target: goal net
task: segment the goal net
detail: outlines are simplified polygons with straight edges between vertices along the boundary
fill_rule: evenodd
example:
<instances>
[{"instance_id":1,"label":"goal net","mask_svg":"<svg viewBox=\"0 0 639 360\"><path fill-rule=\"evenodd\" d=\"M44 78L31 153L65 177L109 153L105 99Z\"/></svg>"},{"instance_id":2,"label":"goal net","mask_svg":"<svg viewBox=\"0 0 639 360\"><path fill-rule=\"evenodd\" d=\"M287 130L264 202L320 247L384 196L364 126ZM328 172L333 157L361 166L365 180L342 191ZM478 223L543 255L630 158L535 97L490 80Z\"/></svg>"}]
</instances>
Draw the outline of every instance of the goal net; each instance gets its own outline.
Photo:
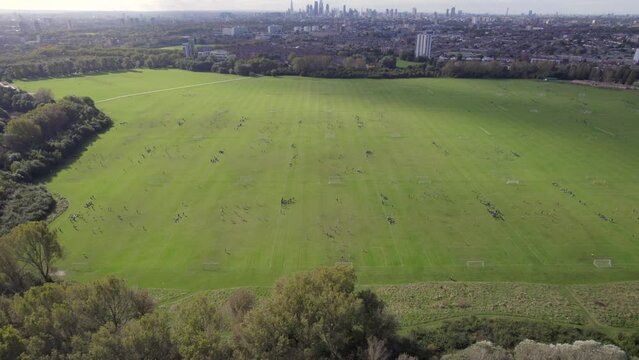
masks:
<instances>
[{"instance_id":1,"label":"goal net","mask_svg":"<svg viewBox=\"0 0 639 360\"><path fill-rule=\"evenodd\" d=\"M484 268L485 266L485 262L482 260L475 260L471 261L467 261L466 264L467 268Z\"/></svg>"},{"instance_id":2,"label":"goal net","mask_svg":"<svg viewBox=\"0 0 639 360\"><path fill-rule=\"evenodd\" d=\"M593 265L598 268L611 268L612 266L612 259L594 259L593 261Z\"/></svg>"}]
</instances>

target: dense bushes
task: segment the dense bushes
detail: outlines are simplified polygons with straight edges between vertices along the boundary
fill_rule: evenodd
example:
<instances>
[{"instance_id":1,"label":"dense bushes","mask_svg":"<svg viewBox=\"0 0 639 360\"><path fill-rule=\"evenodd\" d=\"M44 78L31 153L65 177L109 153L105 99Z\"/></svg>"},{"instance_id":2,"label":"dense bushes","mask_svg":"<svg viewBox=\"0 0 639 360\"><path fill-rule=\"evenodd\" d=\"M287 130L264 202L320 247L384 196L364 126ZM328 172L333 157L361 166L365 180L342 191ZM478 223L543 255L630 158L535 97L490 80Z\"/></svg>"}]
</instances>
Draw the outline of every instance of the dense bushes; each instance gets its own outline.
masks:
<instances>
[{"instance_id":1,"label":"dense bushes","mask_svg":"<svg viewBox=\"0 0 639 360\"><path fill-rule=\"evenodd\" d=\"M0 86L0 108L7 112L26 112L34 109L37 104L36 100L33 96L26 92L16 89L9 87ZM4 118L1 114L0 118Z\"/></svg>"},{"instance_id":2,"label":"dense bushes","mask_svg":"<svg viewBox=\"0 0 639 360\"><path fill-rule=\"evenodd\" d=\"M88 98L67 97L59 102L42 105L28 113L10 121L6 126L1 145L5 149L0 149L0 168L11 173L16 179L28 181L33 178L47 174L57 165L72 154L89 139L106 130L112 125L112 120L96 108L92 100Z\"/></svg>"},{"instance_id":3,"label":"dense bushes","mask_svg":"<svg viewBox=\"0 0 639 360\"><path fill-rule=\"evenodd\" d=\"M4 177L0 173L0 235L7 233L14 227L25 222L45 219L55 206L55 201L44 187L20 183L16 182Z\"/></svg>"},{"instance_id":4,"label":"dense bushes","mask_svg":"<svg viewBox=\"0 0 639 360\"><path fill-rule=\"evenodd\" d=\"M233 297L228 304L220 306L204 296L198 296L182 304L173 311L156 310L147 295L127 288L122 281L110 278L85 285L75 284L49 284L31 289L24 294L0 302L0 338L11 355L22 354L28 358L149 359L214 359L247 358L273 359L364 358L372 339L379 339L381 344L390 343L395 336L396 324L385 312L383 304L370 292L357 293L354 289L354 273L352 268L338 267L298 275L278 282L276 294L255 306L251 296L242 295Z\"/></svg>"},{"instance_id":5,"label":"dense bushes","mask_svg":"<svg viewBox=\"0 0 639 360\"><path fill-rule=\"evenodd\" d=\"M514 320L498 318L492 319L486 319L473 317L445 322L441 327L434 329L424 329L413 331L410 336L411 340L418 344L420 349L427 349L434 354L440 354L465 348L478 341L488 340L502 347L511 349L524 340L529 339L542 342L553 343L566 343L578 340L595 340L610 343L614 342L604 334L597 331L553 324L522 320Z\"/></svg>"}]
</instances>

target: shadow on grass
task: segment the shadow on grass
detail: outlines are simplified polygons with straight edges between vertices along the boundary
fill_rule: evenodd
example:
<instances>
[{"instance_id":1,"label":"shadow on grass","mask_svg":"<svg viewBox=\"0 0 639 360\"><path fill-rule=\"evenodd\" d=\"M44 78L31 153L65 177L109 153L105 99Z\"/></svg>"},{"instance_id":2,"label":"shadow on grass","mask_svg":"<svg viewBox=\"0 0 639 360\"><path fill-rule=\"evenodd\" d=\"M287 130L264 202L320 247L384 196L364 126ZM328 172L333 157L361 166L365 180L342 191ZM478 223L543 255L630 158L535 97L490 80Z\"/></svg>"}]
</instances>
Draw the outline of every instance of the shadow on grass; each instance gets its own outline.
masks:
<instances>
[{"instance_id":1,"label":"shadow on grass","mask_svg":"<svg viewBox=\"0 0 639 360\"><path fill-rule=\"evenodd\" d=\"M99 133L94 134L86 138L73 149L70 154L51 167L47 173L42 175L33 176L32 183L36 185L45 185L54 179L61 171L69 169L88 149L94 142L100 139L102 135L111 130L116 125L112 125Z\"/></svg>"}]
</instances>

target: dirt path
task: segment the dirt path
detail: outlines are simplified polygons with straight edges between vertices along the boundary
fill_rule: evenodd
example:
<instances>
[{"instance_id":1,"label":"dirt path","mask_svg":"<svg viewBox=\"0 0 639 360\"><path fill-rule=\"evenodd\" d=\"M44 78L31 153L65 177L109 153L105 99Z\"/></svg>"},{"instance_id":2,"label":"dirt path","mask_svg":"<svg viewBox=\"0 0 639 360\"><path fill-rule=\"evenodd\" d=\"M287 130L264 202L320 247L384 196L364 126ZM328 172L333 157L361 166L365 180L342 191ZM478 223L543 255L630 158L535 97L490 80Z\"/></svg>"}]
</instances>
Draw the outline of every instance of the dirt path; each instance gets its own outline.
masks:
<instances>
[{"instance_id":1,"label":"dirt path","mask_svg":"<svg viewBox=\"0 0 639 360\"><path fill-rule=\"evenodd\" d=\"M127 98L146 95L158 93L163 92L179 90L184 89L204 86L238 81L254 79L250 77L240 77L240 78L204 83L183 86L163 89L149 91L118 96L116 97L100 100L94 103L102 103Z\"/></svg>"}]
</instances>

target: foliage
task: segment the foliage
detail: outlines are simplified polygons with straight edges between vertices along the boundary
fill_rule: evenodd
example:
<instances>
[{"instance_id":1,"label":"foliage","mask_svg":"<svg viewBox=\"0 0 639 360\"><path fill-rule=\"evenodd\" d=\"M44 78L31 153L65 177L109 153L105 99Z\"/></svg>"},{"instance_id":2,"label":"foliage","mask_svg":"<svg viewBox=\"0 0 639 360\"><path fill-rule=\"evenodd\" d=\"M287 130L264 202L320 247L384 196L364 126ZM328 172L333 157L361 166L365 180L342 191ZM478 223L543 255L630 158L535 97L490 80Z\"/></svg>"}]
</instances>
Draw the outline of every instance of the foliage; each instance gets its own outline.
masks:
<instances>
[{"instance_id":1,"label":"foliage","mask_svg":"<svg viewBox=\"0 0 639 360\"><path fill-rule=\"evenodd\" d=\"M447 321L440 327L433 329L421 329L412 331L410 337L415 343L419 344L419 349L428 349L431 353L440 354L465 348L476 342L485 340L490 341L501 347L512 349L520 342L527 339L544 342L572 342L576 340L586 340L593 339L598 341L613 342L605 335L597 331L568 326L525 320L515 320L500 318L484 318L470 317L462 319Z\"/></svg>"},{"instance_id":2,"label":"foliage","mask_svg":"<svg viewBox=\"0 0 639 360\"><path fill-rule=\"evenodd\" d=\"M270 74L272 70L279 68L279 63L273 60L269 59L265 57L257 57L246 61L239 61L235 62L234 72L239 75L244 76L248 76L252 74Z\"/></svg>"},{"instance_id":3,"label":"foliage","mask_svg":"<svg viewBox=\"0 0 639 360\"><path fill-rule=\"evenodd\" d=\"M8 249L14 256L17 261L17 265L31 267L40 277L43 282L52 282L51 273L53 262L57 259L61 258L63 254L62 249L58 241L56 232L49 230L46 222L29 222L21 224L12 229L7 235L3 236L2 242L8 245Z\"/></svg>"},{"instance_id":4,"label":"foliage","mask_svg":"<svg viewBox=\"0 0 639 360\"><path fill-rule=\"evenodd\" d=\"M97 360L123 359L132 360L175 360L180 359L176 345L171 336L170 321L166 313L162 312L155 312L144 316L139 319L130 321L120 330L114 330L109 327L103 327L92 337L87 358Z\"/></svg>"},{"instance_id":5,"label":"foliage","mask_svg":"<svg viewBox=\"0 0 639 360\"><path fill-rule=\"evenodd\" d=\"M0 359L17 359L19 355L23 353L25 349L22 339L19 333L13 326L9 325L0 328Z\"/></svg>"},{"instance_id":6,"label":"foliage","mask_svg":"<svg viewBox=\"0 0 639 360\"><path fill-rule=\"evenodd\" d=\"M15 227L7 234L0 238L0 274L0 288L6 292L15 293L24 291L34 285L46 282L52 282L51 273L54 261L62 257L62 249L57 240L57 233L49 230L45 222L26 222Z\"/></svg>"},{"instance_id":7,"label":"foliage","mask_svg":"<svg viewBox=\"0 0 639 360\"><path fill-rule=\"evenodd\" d=\"M175 338L178 344L180 354L184 359L202 360L227 359L231 356L232 347L223 339L222 334L225 329L224 319L217 305L210 298L200 295L191 300L180 305L175 315L174 328Z\"/></svg>"},{"instance_id":8,"label":"foliage","mask_svg":"<svg viewBox=\"0 0 639 360\"><path fill-rule=\"evenodd\" d=\"M55 206L55 201L49 192L42 186L20 183L16 182L1 174L0 175L0 235L5 234L19 224L30 221L44 220Z\"/></svg>"},{"instance_id":9,"label":"foliage","mask_svg":"<svg viewBox=\"0 0 639 360\"><path fill-rule=\"evenodd\" d=\"M32 288L24 294L14 296L10 301L11 315L11 324L19 335L18 343L22 344L25 356L29 358L40 358L47 357L56 358L73 357L86 358L93 334L111 330L115 332L119 328L109 319L105 319L101 314L110 313L114 304L131 303L141 303L149 304L148 300L140 301L145 295L125 287L126 291L117 291L118 298L103 299L95 296L101 294L98 287L110 284L116 287L123 286L123 281L107 279L100 282L88 284L63 284L52 283ZM135 327L126 328L130 322L152 311L148 305L137 309L142 311L124 311L125 317L118 317L122 331L127 334L125 342L127 351L137 352L136 339L144 338L149 333L160 333L167 328L150 319ZM152 345L161 351L167 349L156 342ZM18 336L13 331L13 337Z\"/></svg>"},{"instance_id":10,"label":"foliage","mask_svg":"<svg viewBox=\"0 0 639 360\"><path fill-rule=\"evenodd\" d=\"M530 340L526 340L516 346L514 353L516 360L523 359L557 359L561 360L578 359L601 360L624 360L628 358L622 350L615 346L611 345L606 345L593 341L577 341L572 344L541 344Z\"/></svg>"},{"instance_id":11,"label":"foliage","mask_svg":"<svg viewBox=\"0 0 639 360\"><path fill-rule=\"evenodd\" d=\"M328 70L330 65L333 60L331 56L323 55L308 55L310 56L295 57L293 60L292 67L295 72L301 75L315 74L324 71Z\"/></svg>"},{"instance_id":12,"label":"foliage","mask_svg":"<svg viewBox=\"0 0 639 360\"><path fill-rule=\"evenodd\" d=\"M388 56L384 56L380 61L380 65L385 68L390 69L395 69L396 67L397 60L396 57L387 55Z\"/></svg>"},{"instance_id":13,"label":"foliage","mask_svg":"<svg viewBox=\"0 0 639 360\"><path fill-rule=\"evenodd\" d=\"M40 104L44 104L53 103L55 98L52 91L50 89L42 88L37 90L35 94L33 96L36 103Z\"/></svg>"},{"instance_id":14,"label":"foliage","mask_svg":"<svg viewBox=\"0 0 639 360\"><path fill-rule=\"evenodd\" d=\"M36 107L37 103L33 96L26 92L21 90L15 89L12 87L8 87L0 86L0 108L8 112L26 112L32 110Z\"/></svg>"},{"instance_id":15,"label":"foliage","mask_svg":"<svg viewBox=\"0 0 639 360\"><path fill-rule=\"evenodd\" d=\"M368 337L374 337L384 340L394 333L396 324L384 313L383 306L368 293L362 296L354 292L355 275L352 268L345 266L337 266L333 268L324 268L313 272L297 274L290 278L279 281L270 298L260 304L247 315L240 334L243 349L250 357L267 359L296 358L353 357L366 351ZM372 313L375 317L369 318Z\"/></svg>"},{"instance_id":16,"label":"foliage","mask_svg":"<svg viewBox=\"0 0 639 360\"><path fill-rule=\"evenodd\" d=\"M41 176L49 172L57 165L70 156L83 144L93 137L109 128L112 124L112 120L96 108L92 100L88 98L81 98L68 96L57 103L49 103L8 122L2 143L7 151L0 151L0 160L4 169L11 171L16 178L23 180L29 180L35 176Z\"/></svg>"},{"instance_id":17,"label":"foliage","mask_svg":"<svg viewBox=\"0 0 639 360\"><path fill-rule=\"evenodd\" d=\"M230 309L232 317L234 323L238 324L243 322L245 315L254 307L256 302L256 298L254 293L246 289L239 289L232 294L228 300L229 309Z\"/></svg>"}]
</instances>

